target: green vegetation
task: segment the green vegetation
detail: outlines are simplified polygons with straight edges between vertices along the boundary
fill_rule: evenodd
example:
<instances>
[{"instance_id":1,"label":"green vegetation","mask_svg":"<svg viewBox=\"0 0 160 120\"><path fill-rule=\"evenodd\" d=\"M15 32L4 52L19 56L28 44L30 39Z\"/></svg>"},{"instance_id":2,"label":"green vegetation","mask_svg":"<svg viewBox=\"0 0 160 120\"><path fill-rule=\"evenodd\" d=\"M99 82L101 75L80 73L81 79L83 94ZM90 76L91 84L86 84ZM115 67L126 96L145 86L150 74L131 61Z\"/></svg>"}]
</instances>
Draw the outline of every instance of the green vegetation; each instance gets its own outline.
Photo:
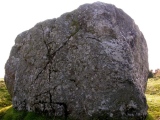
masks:
<instances>
[{"instance_id":1,"label":"green vegetation","mask_svg":"<svg viewBox=\"0 0 160 120\"><path fill-rule=\"evenodd\" d=\"M6 89L3 79L0 79L0 120L65 120L61 118L59 118L49 117L42 114L40 115L41 114L32 113L34 112L18 111L14 110L11 105L11 99L9 95L7 90ZM147 90L146 91L146 95L149 107L148 113L149 113L146 120L160 120L160 78L152 78L148 80Z\"/></svg>"},{"instance_id":2,"label":"green vegetation","mask_svg":"<svg viewBox=\"0 0 160 120\"><path fill-rule=\"evenodd\" d=\"M51 117L43 115L44 114L39 114L32 112L22 111L18 111L12 108L14 107L11 106L7 106L9 107L2 108L0 111L0 120L66 120L63 118ZM68 118L67 120L69 120Z\"/></svg>"},{"instance_id":3,"label":"green vegetation","mask_svg":"<svg viewBox=\"0 0 160 120\"><path fill-rule=\"evenodd\" d=\"M160 120L160 78L152 78L148 80L148 83L146 93L147 101L149 106L149 110L148 111L151 116L156 120Z\"/></svg>"},{"instance_id":4,"label":"green vegetation","mask_svg":"<svg viewBox=\"0 0 160 120\"><path fill-rule=\"evenodd\" d=\"M1 80L0 83L0 110L5 107L11 105L11 99L10 95L9 95L5 85L4 81Z\"/></svg>"},{"instance_id":5,"label":"green vegetation","mask_svg":"<svg viewBox=\"0 0 160 120\"><path fill-rule=\"evenodd\" d=\"M154 71L150 70L148 76L148 78L153 78L154 76L153 72Z\"/></svg>"},{"instance_id":6,"label":"green vegetation","mask_svg":"<svg viewBox=\"0 0 160 120\"><path fill-rule=\"evenodd\" d=\"M49 117L42 115L31 112L21 111L14 110L11 106L6 112L8 114L4 114L3 118L0 119L5 120L54 120L54 118ZM56 120L58 120L57 118Z\"/></svg>"}]
</instances>

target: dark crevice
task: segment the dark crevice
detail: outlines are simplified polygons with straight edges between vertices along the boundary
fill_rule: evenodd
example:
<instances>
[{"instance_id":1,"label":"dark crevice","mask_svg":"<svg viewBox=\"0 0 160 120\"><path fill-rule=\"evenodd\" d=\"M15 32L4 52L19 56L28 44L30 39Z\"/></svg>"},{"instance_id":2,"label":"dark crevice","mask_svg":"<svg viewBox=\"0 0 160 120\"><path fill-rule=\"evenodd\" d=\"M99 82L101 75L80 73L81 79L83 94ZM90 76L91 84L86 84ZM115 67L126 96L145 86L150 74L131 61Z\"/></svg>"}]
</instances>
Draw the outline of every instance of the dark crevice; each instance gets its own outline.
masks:
<instances>
[{"instance_id":1,"label":"dark crevice","mask_svg":"<svg viewBox=\"0 0 160 120\"><path fill-rule=\"evenodd\" d=\"M47 67L50 62L48 61L47 63L43 68L37 75L35 79L36 80L37 80L39 76Z\"/></svg>"},{"instance_id":2,"label":"dark crevice","mask_svg":"<svg viewBox=\"0 0 160 120\"><path fill-rule=\"evenodd\" d=\"M78 85L79 84L78 80L74 79L70 78L72 79L68 79L75 84L75 86L79 88Z\"/></svg>"},{"instance_id":3,"label":"dark crevice","mask_svg":"<svg viewBox=\"0 0 160 120\"><path fill-rule=\"evenodd\" d=\"M59 72L59 70L57 69L52 69L53 72Z\"/></svg>"},{"instance_id":4,"label":"dark crevice","mask_svg":"<svg viewBox=\"0 0 160 120\"><path fill-rule=\"evenodd\" d=\"M50 91L49 91L45 92L46 93L48 93L49 97L49 104L51 108L51 111L54 113L50 115L56 114L55 113L56 111L54 105L58 105L63 106L63 111L65 120L67 120L69 114L67 104L63 102L53 102L52 97L52 93L51 95ZM48 112L44 109L46 108L45 104L48 104L48 102L42 101L38 101L38 102L33 104L33 106L37 104L43 104L43 112L47 113ZM38 95L39 96L42 94ZM44 93L43 93L43 94L44 94Z\"/></svg>"},{"instance_id":5,"label":"dark crevice","mask_svg":"<svg viewBox=\"0 0 160 120\"><path fill-rule=\"evenodd\" d=\"M43 95L43 94L47 94L49 92L47 91L45 92L44 92L34 96L34 98L38 99L36 98L39 97Z\"/></svg>"},{"instance_id":6,"label":"dark crevice","mask_svg":"<svg viewBox=\"0 0 160 120\"><path fill-rule=\"evenodd\" d=\"M70 81L75 82L77 81L74 79L69 79Z\"/></svg>"},{"instance_id":7,"label":"dark crevice","mask_svg":"<svg viewBox=\"0 0 160 120\"><path fill-rule=\"evenodd\" d=\"M69 113L67 110L68 108L66 104L67 103L60 102L56 102L53 104L56 104L64 107L63 108L64 112L63 110L64 114L65 120L67 120Z\"/></svg>"},{"instance_id":8,"label":"dark crevice","mask_svg":"<svg viewBox=\"0 0 160 120\"><path fill-rule=\"evenodd\" d=\"M64 42L62 46L59 47L56 51L51 54L50 53L51 58L55 58L54 57L57 53L59 51L67 44L68 40Z\"/></svg>"},{"instance_id":9,"label":"dark crevice","mask_svg":"<svg viewBox=\"0 0 160 120\"><path fill-rule=\"evenodd\" d=\"M96 41L101 43L102 41L97 38L91 37L85 37L87 38L96 40Z\"/></svg>"},{"instance_id":10,"label":"dark crevice","mask_svg":"<svg viewBox=\"0 0 160 120\"><path fill-rule=\"evenodd\" d=\"M52 53L51 52L51 47L50 49L44 38L44 30L41 24L41 28L43 32L43 34L42 38L45 45L47 49L47 55L48 61L41 71L38 73L35 79L36 80L37 80L40 74L45 70L46 70L47 66L51 63L52 65L52 59L56 56L57 52L58 52L65 46L66 46L70 38L74 36L76 34L77 34L80 29L77 30L69 36L67 37L68 39L56 50ZM51 72L51 67L49 70L49 82L50 80L50 75L52 71Z\"/></svg>"},{"instance_id":11,"label":"dark crevice","mask_svg":"<svg viewBox=\"0 0 160 120\"><path fill-rule=\"evenodd\" d=\"M49 90L48 94L49 93L50 105L51 108L53 113L55 113L55 110L53 105L52 96Z\"/></svg>"},{"instance_id":12,"label":"dark crevice","mask_svg":"<svg viewBox=\"0 0 160 120\"><path fill-rule=\"evenodd\" d=\"M51 71L51 66L50 64L49 71L49 77L48 75L49 83L51 81L51 77L52 69Z\"/></svg>"},{"instance_id":13,"label":"dark crevice","mask_svg":"<svg viewBox=\"0 0 160 120\"><path fill-rule=\"evenodd\" d=\"M36 80L37 80L40 74L45 70L46 70L47 67L49 67L48 79L50 83L51 75L52 71L55 72L59 72L59 70L55 69L50 68L52 67L52 61L55 56L56 56L57 52L58 52L67 45L71 37L73 37L80 29L77 30L69 36L68 36L66 41L57 49L52 53L51 52L51 47L50 49L49 44L53 42L48 43L47 43L45 39L45 35L44 30L42 25L41 28L43 33L42 38L42 39L47 50L47 56L48 60L46 64L42 69L37 75L35 79ZM53 113L54 115L56 111L55 108L54 104L55 105L56 104L62 106L63 106L63 111L65 119L66 120L67 120L68 116L68 114L69 114L67 110L68 108L67 109L67 104L63 102L54 102L52 99L52 95L49 89L48 91L47 91L36 96L35 97L35 98L39 97L44 94L48 94L49 96L49 102L51 109L51 110ZM45 104L49 103L44 101L40 101L32 105L39 104L44 104L43 108L44 112L46 107ZM71 78L71 81L76 82L76 80L72 80ZM54 90L56 88L55 86ZM48 38L50 37L49 35Z\"/></svg>"},{"instance_id":14,"label":"dark crevice","mask_svg":"<svg viewBox=\"0 0 160 120\"><path fill-rule=\"evenodd\" d=\"M46 43L46 45L51 45L49 44L55 43L55 41L51 41L51 42Z\"/></svg>"},{"instance_id":15,"label":"dark crevice","mask_svg":"<svg viewBox=\"0 0 160 120\"><path fill-rule=\"evenodd\" d=\"M44 38L45 37L44 34L44 30L41 24L42 33L43 31L42 38L43 42L46 47L47 51L47 55L48 61L41 71L38 73L35 79L36 80L37 80L40 74L46 69L48 65L51 61L51 57L50 54L51 50L48 46ZM49 77L49 79L50 79L50 78Z\"/></svg>"}]
</instances>

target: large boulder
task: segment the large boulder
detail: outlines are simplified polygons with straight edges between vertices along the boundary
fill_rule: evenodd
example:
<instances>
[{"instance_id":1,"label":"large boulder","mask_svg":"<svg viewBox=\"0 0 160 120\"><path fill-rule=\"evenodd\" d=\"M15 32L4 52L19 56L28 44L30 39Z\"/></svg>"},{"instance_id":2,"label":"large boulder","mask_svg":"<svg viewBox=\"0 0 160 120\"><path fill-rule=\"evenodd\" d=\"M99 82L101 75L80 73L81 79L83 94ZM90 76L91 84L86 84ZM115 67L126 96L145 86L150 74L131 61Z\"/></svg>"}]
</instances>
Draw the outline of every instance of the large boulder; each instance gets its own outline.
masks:
<instances>
[{"instance_id":1,"label":"large boulder","mask_svg":"<svg viewBox=\"0 0 160 120\"><path fill-rule=\"evenodd\" d=\"M48 20L37 24L32 28L18 35L16 39L8 60L5 67L5 80L8 90L12 97L13 107L18 110L22 110L33 111L55 116L70 117L79 120L96 119L103 120L110 119L127 120L131 119L136 120L144 120L147 114L147 107L145 94L148 72L148 55L147 45L142 33L132 19L120 9L117 8L113 5L98 2L91 4L86 4L81 6L77 9L69 13L63 14L60 18Z\"/></svg>"}]
</instances>

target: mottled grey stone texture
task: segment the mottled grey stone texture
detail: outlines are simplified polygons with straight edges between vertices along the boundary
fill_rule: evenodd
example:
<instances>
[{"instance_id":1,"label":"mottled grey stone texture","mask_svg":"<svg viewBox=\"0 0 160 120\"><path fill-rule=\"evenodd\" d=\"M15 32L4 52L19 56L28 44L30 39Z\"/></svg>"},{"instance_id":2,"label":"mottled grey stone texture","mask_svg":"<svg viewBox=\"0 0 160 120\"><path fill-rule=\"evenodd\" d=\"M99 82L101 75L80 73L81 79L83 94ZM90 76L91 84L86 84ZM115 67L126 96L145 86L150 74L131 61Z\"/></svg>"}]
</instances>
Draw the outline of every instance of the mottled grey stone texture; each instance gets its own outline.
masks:
<instances>
[{"instance_id":1,"label":"mottled grey stone texture","mask_svg":"<svg viewBox=\"0 0 160 120\"><path fill-rule=\"evenodd\" d=\"M148 70L148 51L146 43L142 33L132 19L120 9L117 8L113 5L98 2L91 4L86 4L81 6L77 9L69 13L64 14L58 18L44 21L37 24L32 28L18 35L16 39L9 58L5 67L6 72L5 76L5 80L8 90L12 97L13 107L20 110L34 111L51 115L69 117L79 120L85 120L95 118L102 120L110 119L127 120L131 119L136 120L144 120L147 114L147 107L145 95L144 93L146 89Z\"/></svg>"}]
</instances>

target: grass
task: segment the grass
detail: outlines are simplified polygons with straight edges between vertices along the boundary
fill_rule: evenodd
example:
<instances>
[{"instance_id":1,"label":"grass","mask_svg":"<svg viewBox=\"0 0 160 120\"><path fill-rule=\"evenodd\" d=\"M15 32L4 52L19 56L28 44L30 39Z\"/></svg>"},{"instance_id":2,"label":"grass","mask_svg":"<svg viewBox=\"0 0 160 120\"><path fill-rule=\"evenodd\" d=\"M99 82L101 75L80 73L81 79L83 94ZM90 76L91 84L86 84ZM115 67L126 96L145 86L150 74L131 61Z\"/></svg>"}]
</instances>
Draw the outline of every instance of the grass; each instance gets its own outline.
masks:
<instances>
[{"instance_id":1,"label":"grass","mask_svg":"<svg viewBox=\"0 0 160 120\"><path fill-rule=\"evenodd\" d=\"M3 79L0 79L0 120L63 120L62 118L58 118L50 117L40 114L32 113L34 112L18 111L14 110L12 106L11 105L11 99L9 95L5 85ZM148 113L149 113L146 120L160 120L160 78L151 78L153 79L149 79L148 82L146 93L147 100L149 107Z\"/></svg>"},{"instance_id":2,"label":"grass","mask_svg":"<svg viewBox=\"0 0 160 120\"><path fill-rule=\"evenodd\" d=\"M5 85L4 81L1 80L0 83L0 110L3 108L8 106L11 105L11 99L10 95L9 95Z\"/></svg>"},{"instance_id":3,"label":"grass","mask_svg":"<svg viewBox=\"0 0 160 120\"><path fill-rule=\"evenodd\" d=\"M2 119L6 113L7 111L8 110L12 108L11 104L10 106L5 107L0 109L0 120L2 120Z\"/></svg>"},{"instance_id":4,"label":"grass","mask_svg":"<svg viewBox=\"0 0 160 120\"><path fill-rule=\"evenodd\" d=\"M152 78L148 80L148 83L146 93L147 101L149 106L149 110L148 111L151 116L156 120L160 120L160 78Z\"/></svg>"}]
</instances>

